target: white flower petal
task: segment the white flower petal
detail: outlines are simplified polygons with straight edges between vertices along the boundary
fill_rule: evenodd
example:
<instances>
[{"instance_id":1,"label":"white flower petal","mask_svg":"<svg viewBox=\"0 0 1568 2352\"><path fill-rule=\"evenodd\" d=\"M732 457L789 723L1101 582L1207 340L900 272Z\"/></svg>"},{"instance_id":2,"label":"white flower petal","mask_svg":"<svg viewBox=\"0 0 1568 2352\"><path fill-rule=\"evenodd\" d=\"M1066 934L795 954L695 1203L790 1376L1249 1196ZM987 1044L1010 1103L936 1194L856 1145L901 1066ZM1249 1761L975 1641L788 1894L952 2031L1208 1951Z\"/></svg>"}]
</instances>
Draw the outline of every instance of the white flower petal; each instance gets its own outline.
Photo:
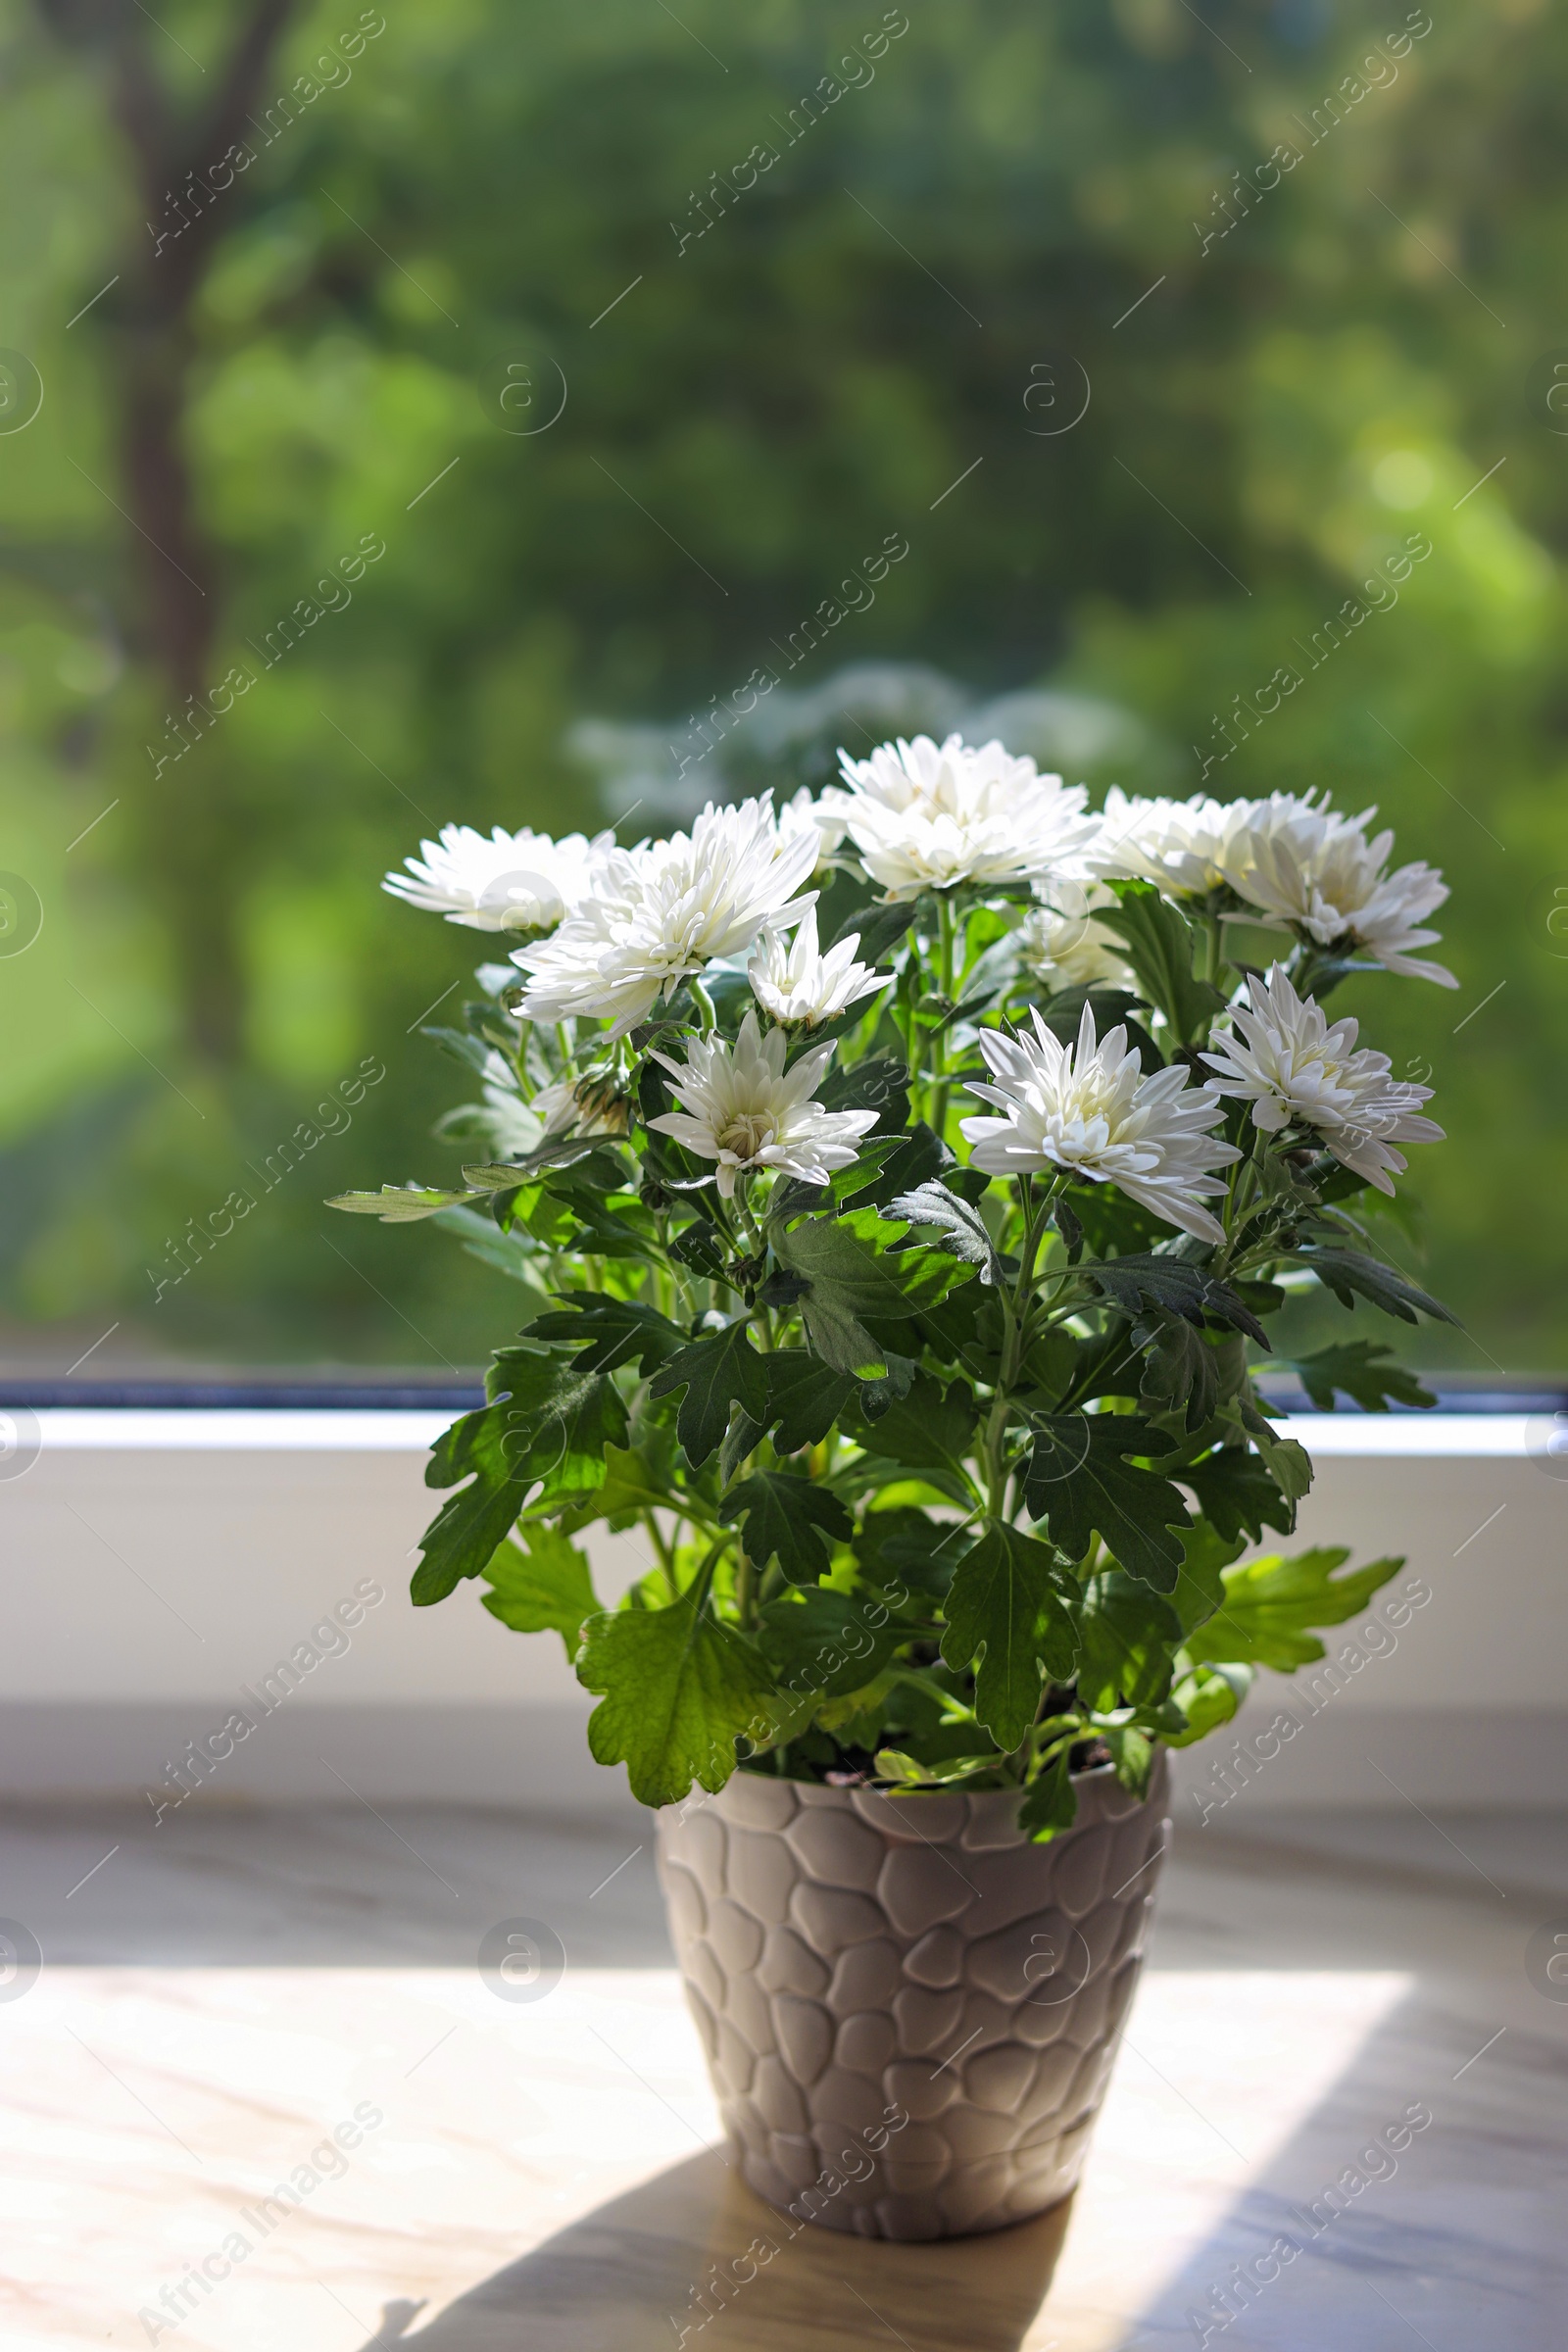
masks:
<instances>
[{"instance_id":1,"label":"white flower petal","mask_svg":"<svg viewBox=\"0 0 1568 2352\"><path fill-rule=\"evenodd\" d=\"M422 859L408 858L406 874L387 873L382 887L418 907L443 913L449 921L486 931L549 930L573 910L590 890L595 866L614 844L608 831L590 842L580 833L558 840L524 829L513 835L497 826L489 839L467 826L447 825L436 842L421 842Z\"/></svg>"},{"instance_id":2,"label":"white flower petal","mask_svg":"<svg viewBox=\"0 0 1568 2352\"><path fill-rule=\"evenodd\" d=\"M968 1089L1006 1109L1005 1118L972 1117L960 1122L975 1165L990 1173L1008 1175L1061 1169L1086 1181L1110 1181L1164 1220L1206 1241L1222 1241L1222 1230L1200 1200L1226 1189L1211 1170L1241 1156L1236 1148L1206 1133L1223 1117L1223 1102L1206 1087L1190 1088L1188 1071L1179 1064L1144 1080L1139 1052L1126 1052L1125 1031L1119 1027L1098 1042L1093 1012L1086 1004L1074 1048L1064 1048L1035 1011L1033 1035L1012 1039L982 1029L980 1045L999 1086Z\"/></svg>"},{"instance_id":3,"label":"white flower petal","mask_svg":"<svg viewBox=\"0 0 1568 2352\"><path fill-rule=\"evenodd\" d=\"M869 873L895 902L927 890L1064 876L1083 878L1091 871L1089 853L1099 831L1099 820L1085 811L1086 789L1063 786L1060 776L1038 774L1033 760L1010 756L999 742L968 748L956 733L939 747L927 736L881 746L862 761L841 752L847 830Z\"/></svg>"},{"instance_id":4,"label":"white flower petal","mask_svg":"<svg viewBox=\"0 0 1568 2352\"><path fill-rule=\"evenodd\" d=\"M1114 893L1102 882L1085 886L1065 876L1054 884L1035 885L1046 902L1029 912L1018 933L1018 952L1024 967L1053 992L1078 987L1125 988L1135 984L1118 936L1094 919L1094 910L1116 905Z\"/></svg>"},{"instance_id":5,"label":"white flower petal","mask_svg":"<svg viewBox=\"0 0 1568 2352\"><path fill-rule=\"evenodd\" d=\"M689 834L628 850L613 849L596 868L592 891L549 942L517 952L514 958L529 976L520 1011L528 1018L547 1022L583 1015L611 1020L622 1036L682 979L749 946L764 925L782 929L802 918L814 897L794 898L815 863L815 833L808 828L782 832L773 820L770 794L733 807L707 807Z\"/></svg>"},{"instance_id":6,"label":"white flower petal","mask_svg":"<svg viewBox=\"0 0 1568 2352\"><path fill-rule=\"evenodd\" d=\"M779 1027L760 1037L755 1011L748 1010L733 1048L717 1033L689 1039L685 1063L655 1055L672 1075L674 1094L685 1109L656 1116L649 1125L675 1138L698 1156L717 1162L719 1191L728 1198L738 1171L767 1167L817 1184L856 1159L858 1142L877 1120L875 1111L833 1112L808 1097L835 1050L831 1043L813 1051L788 1071L782 1068L787 1040Z\"/></svg>"},{"instance_id":7,"label":"white flower petal","mask_svg":"<svg viewBox=\"0 0 1568 2352\"><path fill-rule=\"evenodd\" d=\"M1204 1059L1217 1074L1209 1083L1221 1093L1251 1101L1253 1124L1270 1133L1293 1123L1315 1131L1333 1154L1387 1194L1406 1162L1394 1144L1441 1140L1444 1132L1418 1111L1433 1090L1392 1078L1387 1055L1356 1048L1358 1022L1348 1017L1331 1025L1315 1000L1299 998L1283 967L1276 963L1265 982L1250 982L1250 1007L1233 1007L1230 1030L1218 1032Z\"/></svg>"},{"instance_id":8,"label":"white flower petal","mask_svg":"<svg viewBox=\"0 0 1568 2352\"><path fill-rule=\"evenodd\" d=\"M819 953L816 909L813 904L800 922L792 944L776 928L765 931L748 968L748 978L759 1002L775 1022L789 1026L817 1026L836 1018L857 1002L892 984L893 975L881 975L853 959L859 936L856 933L823 954Z\"/></svg>"}]
</instances>

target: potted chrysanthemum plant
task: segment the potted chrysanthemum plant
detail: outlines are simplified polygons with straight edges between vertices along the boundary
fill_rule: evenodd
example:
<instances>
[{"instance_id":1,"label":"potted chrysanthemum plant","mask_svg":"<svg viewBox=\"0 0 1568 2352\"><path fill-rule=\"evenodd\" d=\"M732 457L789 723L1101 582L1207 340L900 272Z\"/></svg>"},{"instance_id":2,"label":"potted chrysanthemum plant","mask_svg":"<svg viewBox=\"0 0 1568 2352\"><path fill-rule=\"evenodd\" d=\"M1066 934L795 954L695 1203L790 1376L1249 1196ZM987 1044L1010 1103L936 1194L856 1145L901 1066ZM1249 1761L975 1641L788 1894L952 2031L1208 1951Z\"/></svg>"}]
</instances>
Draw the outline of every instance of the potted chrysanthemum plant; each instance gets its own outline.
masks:
<instances>
[{"instance_id":1,"label":"potted chrysanthemum plant","mask_svg":"<svg viewBox=\"0 0 1568 2352\"><path fill-rule=\"evenodd\" d=\"M435 1446L428 1483L453 1491L423 1539L413 1597L428 1605L472 1577L505 1626L559 1635L595 1707L588 1741L658 1816L676 1950L748 2180L778 2207L860 2233L925 2236L992 2228L1048 2206L1073 2185L1133 1984L1168 1822L1166 1755L1233 1718L1256 1671L1322 1656L1311 1631L1358 1612L1399 1562L1346 1569L1343 1548L1240 1559L1269 1530L1289 1536L1312 1469L1250 1377L1289 1288L1312 1286L1410 1322L1446 1311L1375 1251L1361 1210L1404 1169L1400 1145L1439 1137L1412 1085L1322 1004L1351 970L1449 976L1416 956L1444 884L1425 866L1387 871L1391 838L1314 799L1172 803L1088 797L1002 749L915 739L844 763L842 787L706 809L689 833L636 846L450 829L387 886L457 924L517 939L444 1040L481 1078L483 1099L443 1125L476 1143L460 1188L389 1187L334 1203L395 1221L435 1216L521 1285L487 1394ZM1384 1347L1353 1338L1296 1366L1314 1401L1431 1402ZM649 1564L616 1607L600 1605L580 1539L594 1522L633 1533Z\"/></svg>"}]
</instances>

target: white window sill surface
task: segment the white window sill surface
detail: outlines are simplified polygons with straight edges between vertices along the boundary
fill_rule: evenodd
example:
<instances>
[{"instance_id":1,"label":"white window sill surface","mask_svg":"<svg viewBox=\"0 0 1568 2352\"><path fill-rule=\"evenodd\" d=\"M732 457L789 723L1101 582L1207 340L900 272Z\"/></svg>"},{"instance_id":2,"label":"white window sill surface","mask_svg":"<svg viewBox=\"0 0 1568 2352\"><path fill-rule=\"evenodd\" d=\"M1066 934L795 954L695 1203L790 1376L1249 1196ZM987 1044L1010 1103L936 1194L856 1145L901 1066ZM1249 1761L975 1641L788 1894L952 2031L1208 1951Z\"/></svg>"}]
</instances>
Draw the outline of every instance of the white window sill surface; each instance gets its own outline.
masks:
<instances>
[{"instance_id":1,"label":"white window sill surface","mask_svg":"<svg viewBox=\"0 0 1568 2352\"><path fill-rule=\"evenodd\" d=\"M34 1416L42 1447L100 1450L425 1452L457 1416L453 1410L361 1409L168 1409L73 1407L43 1409ZM1276 1424L1280 1435L1295 1438L1317 1456L1561 1457L1568 1476L1568 1414L1439 1413L1347 1414L1293 1413Z\"/></svg>"}]
</instances>

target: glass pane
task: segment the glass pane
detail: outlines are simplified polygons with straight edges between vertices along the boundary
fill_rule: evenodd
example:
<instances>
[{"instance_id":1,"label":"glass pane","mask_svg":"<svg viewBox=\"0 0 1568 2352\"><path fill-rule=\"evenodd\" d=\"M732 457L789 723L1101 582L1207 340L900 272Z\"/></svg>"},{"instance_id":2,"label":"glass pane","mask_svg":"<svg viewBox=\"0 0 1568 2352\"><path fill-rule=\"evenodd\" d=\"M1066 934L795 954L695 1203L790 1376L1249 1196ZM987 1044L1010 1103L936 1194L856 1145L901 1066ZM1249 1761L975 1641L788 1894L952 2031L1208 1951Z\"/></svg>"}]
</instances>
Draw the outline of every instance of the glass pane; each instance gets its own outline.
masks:
<instances>
[{"instance_id":1,"label":"glass pane","mask_svg":"<svg viewBox=\"0 0 1568 2352\"><path fill-rule=\"evenodd\" d=\"M1328 0L1189 9L1172 0L915 11L779 0L760 10L500 0L398 12L172 0L157 16L14 4L0 105L0 1352L11 1369L362 1365L453 1377L514 1330L522 1299L454 1233L333 1216L325 1197L391 1179L444 1186L506 1136L449 1116L485 1082L431 1042L512 943L418 912L377 885L448 822L639 837L768 782L786 794L895 732L991 734L1102 792L1332 792L1449 876L1440 954L1459 987L1355 974L1341 995L1448 1128L1379 1239L1468 1324L1398 1335L1424 1361L1484 1379L1563 1360L1562 1046L1568 953L1558 554L1568 491L1568 355L1548 255L1563 203L1560 140L1544 100L1568 67L1561 20L1546 9L1395 10L1372 31Z\"/></svg>"}]
</instances>

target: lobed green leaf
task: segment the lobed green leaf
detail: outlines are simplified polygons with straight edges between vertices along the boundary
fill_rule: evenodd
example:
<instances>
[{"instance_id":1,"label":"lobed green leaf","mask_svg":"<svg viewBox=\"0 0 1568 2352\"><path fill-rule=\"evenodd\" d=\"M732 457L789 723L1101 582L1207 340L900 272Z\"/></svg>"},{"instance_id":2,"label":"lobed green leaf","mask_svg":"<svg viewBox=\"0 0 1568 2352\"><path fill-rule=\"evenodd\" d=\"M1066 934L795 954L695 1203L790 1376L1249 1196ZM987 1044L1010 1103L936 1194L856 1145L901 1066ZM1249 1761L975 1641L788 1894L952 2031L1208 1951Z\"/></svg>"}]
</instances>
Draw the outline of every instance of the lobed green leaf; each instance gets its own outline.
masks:
<instances>
[{"instance_id":1,"label":"lobed green leaf","mask_svg":"<svg viewBox=\"0 0 1568 2352\"><path fill-rule=\"evenodd\" d=\"M1072 1560L1085 1558L1097 1532L1118 1564L1159 1592L1173 1589L1185 1555L1178 1531L1191 1528L1191 1516L1176 1488L1166 1478L1132 1461L1131 1456L1168 1452L1172 1442L1141 1418L1102 1413L1045 1416L1034 1422L1035 1441L1025 1475L1025 1500L1032 1517L1048 1523L1052 1542Z\"/></svg>"},{"instance_id":2,"label":"lobed green leaf","mask_svg":"<svg viewBox=\"0 0 1568 2352\"><path fill-rule=\"evenodd\" d=\"M724 1526L744 1522L746 1549L760 1567L776 1557L785 1576L793 1583L812 1583L829 1568L833 1544L847 1542L853 1533L853 1521L843 1502L831 1490L791 1471L757 1471L729 1492L720 1506L719 1517Z\"/></svg>"},{"instance_id":3,"label":"lobed green leaf","mask_svg":"<svg viewBox=\"0 0 1568 2352\"><path fill-rule=\"evenodd\" d=\"M662 1807L685 1797L695 1780L711 1792L722 1787L735 1769L735 1741L777 1707L773 1677L759 1650L687 1595L663 1609L627 1609L589 1617L576 1663L577 1679L590 1692L603 1694L588 1723L589 1749L601 1764L626 1763L632 1792L645 1806Z\"/></svg>"},{"instance_id":4,"label":"lobed green leaf","mask_svg":"<svg viewBox=\"0 0 1568 2352\"><path fill-rule=\"evenodd\" d=\"M1288 1672L1327 1654L1311 1628L1338 1624L1358 1613L1404 1563L1402 1557L1384 1557L1346 1577L1338 1574L1350 1555L1347 1546L1325 1546L1287 1558L1275 1554L1224 1570L1225 1600L1219 1613L1189 1637L1186 1646L1195 1662L1257 1664Z\"/></svg>"},{"instance_id":5,"label":"lobed green leaf","mask_svg":"<svg viewBox=\"0 0 1568 2352\"><path fill-rule=\"evenodd\" d=\"M492 1589L482 1596L485 1608L511 1629L525 1632L555 1630L563 1637L568 1664L575 1658L585 1620L600 1610L587 1560L564 1535L552 1527L532 1525L522 1531L521 1547L514 1541L503 1541L482 1575Z\"/></svg>"},{"instance_id":6,"label":"lobed green leaf","mask_svg":"<svg viewBox=\"0 0 1568 2352\"><path fill-rule=\"evenodd\" d=\"M677 1416L677 1432L690 1463L697 1468L719 1447L728 1427L733 1404L759 1422L766 1408L767 1386L764 1362L751 1341L744 1317L682 1346L666 1358L654 1377L650 1394L657 1398L685 1389Z\"/></svg>"},{"instance_id":7,"label":"lobed green leaf","mask_svg":"<svg viewBox=\"0 0 1568 2352\"><path fill-rule=\"evenodd\" d=\"M947 1627L942 1642L942 1657L955 1671L975 1664L975 1712L1004 1751L1017 1747L1035 1718L1041 1699L1043 1671L1063 1682L1071 1678L1077 1645L1073 1622L1064 1599L1064 1581L1050 1546L1006 1525L991 1525L958 1563L945 1604Z\"/></svg>"}]
</instances>

